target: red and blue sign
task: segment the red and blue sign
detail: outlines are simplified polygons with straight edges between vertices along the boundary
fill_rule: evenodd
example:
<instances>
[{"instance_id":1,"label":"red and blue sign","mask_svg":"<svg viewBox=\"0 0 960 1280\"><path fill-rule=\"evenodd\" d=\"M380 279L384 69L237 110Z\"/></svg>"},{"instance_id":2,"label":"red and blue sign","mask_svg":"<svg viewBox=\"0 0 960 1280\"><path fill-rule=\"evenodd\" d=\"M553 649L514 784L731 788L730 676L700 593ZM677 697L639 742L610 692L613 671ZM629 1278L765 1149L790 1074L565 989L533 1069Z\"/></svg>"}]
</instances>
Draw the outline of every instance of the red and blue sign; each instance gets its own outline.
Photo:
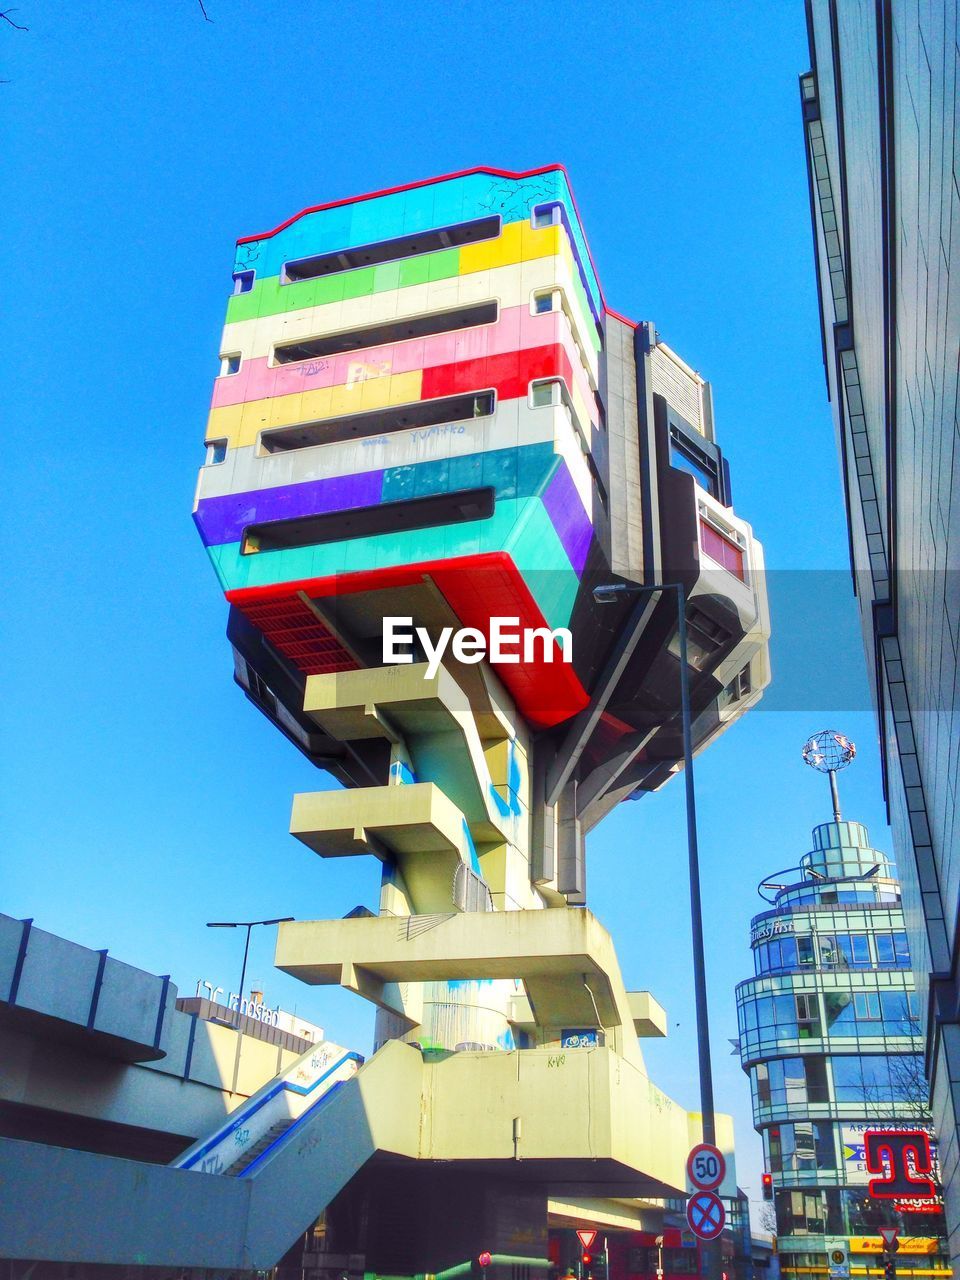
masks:
<instances>
[{"instance_id":1,"label":"red and blue sign","mask_svg":"<svg viewBox=\"0 0 960 1280\"><path fill-rule=\"evenodd\" d=\"M725 1223L725 1211L721 1199L712 1191L699 1191L690 1197L687 1204L686 1217L689 1227L698 1238L705 1241L713 1241L721 1236Z\"/></svg>"}]
</instances>

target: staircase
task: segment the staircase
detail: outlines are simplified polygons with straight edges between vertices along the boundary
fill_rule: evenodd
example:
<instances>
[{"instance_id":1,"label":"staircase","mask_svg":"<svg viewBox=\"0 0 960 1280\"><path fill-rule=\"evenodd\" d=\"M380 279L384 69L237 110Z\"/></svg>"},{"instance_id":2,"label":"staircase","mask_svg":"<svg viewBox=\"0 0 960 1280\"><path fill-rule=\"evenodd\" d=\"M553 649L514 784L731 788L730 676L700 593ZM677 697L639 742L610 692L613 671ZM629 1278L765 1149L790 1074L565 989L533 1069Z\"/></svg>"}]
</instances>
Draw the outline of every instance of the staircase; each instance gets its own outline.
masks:
<instances>
[{"instance_id":1,"label":"staircase","mask_svg":"<svg viewBox=\"0 0 960 1280\"><path fill-rule=\"evenodd\" d=\"M284 1133L294 1124L295 1119L291 1117L277 1122L263 1134L261 1138L255 1143L224 1171L225 1176L234 1177L242 1175L254 1161Z\"/></svg>"}]
</instances>

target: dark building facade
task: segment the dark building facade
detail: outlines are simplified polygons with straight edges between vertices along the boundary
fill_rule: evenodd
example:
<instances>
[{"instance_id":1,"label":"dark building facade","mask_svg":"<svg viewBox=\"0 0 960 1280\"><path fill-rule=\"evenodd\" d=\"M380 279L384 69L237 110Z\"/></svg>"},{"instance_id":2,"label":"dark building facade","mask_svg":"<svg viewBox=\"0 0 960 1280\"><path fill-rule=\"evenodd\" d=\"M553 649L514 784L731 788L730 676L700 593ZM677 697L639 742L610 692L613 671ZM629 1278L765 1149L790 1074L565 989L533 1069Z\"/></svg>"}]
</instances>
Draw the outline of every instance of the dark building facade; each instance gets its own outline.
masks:
<instances>
[{"instance_id":1,"label":"dark building facade","mask_svg":"<svg viewBox=\"0 0 960 1280\"><path fill-rule=\"evenodd\" d=\"M960 642L960 443L957 424L957 350L960 331L960 269L951 263L960 232L957 132L957 4L899 0L806 0L812 70L800 79L827 387L837 431L846 496L851 556L883 755L884 781L919 997L926 1066L940 1148L952 1257L960 1257L960 1188L957 1129L960 1100L960 1044L957 927L960 879L957 819L960 754L957 653Z\"/></svg>"},{"instance_id":2,"label":"dark building facade","mask_svg":"<svg viewBox=\"0 0 960 1280\"><path fill-rule=\"evenodd\" d=\"M897 1268L912 1278L949 1275L942 1208L935 1197L926 1202L880 1200L870 1197L864 1135L868 1130L930 1129L930 1115L926 1108L919 1012L895 868L870 843L866 828L857 822L833 821L814 828L812 850L760 892L772 905L753 919L750 933L756 975L737 986L740 1057L751 1084L754 1123L761 1136L776 1209L780 1272L785 1278L830 1274L829 1253L839 1247L856 1267L869 1266L880 1226L899 1226L904 1237Z\"/></svg>"}]
</instances>

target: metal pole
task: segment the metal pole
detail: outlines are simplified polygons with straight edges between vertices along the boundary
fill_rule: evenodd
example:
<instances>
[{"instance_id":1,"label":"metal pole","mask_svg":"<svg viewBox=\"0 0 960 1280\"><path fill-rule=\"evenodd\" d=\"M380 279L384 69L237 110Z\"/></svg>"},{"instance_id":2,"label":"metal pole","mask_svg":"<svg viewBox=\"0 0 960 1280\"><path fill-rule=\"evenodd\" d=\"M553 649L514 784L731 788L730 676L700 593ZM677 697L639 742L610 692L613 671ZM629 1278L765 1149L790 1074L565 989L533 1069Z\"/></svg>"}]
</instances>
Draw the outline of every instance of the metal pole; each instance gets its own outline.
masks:
<instances>
[{"instance_id":1,"label":"metal pole","mask_svg":"<svg viewBox=\"0 0 960 1280\"><path fill-rule=\"evenodd\" d=\"M716 1134L705 965L693 760L692 723L684 588L680 582L616 589L642 595L673 590L677 606L681 708L687 827L689 880L701 1115L703 1140L715 1145ZM719 1276L720 1242L698 1242L702 1273L714 1280Z\"/></svg>"},{"instance_id":2,"label":"metal pole","mask_svg":"<svg viewBox=\"0 0 960 1280\"><path fill-rule=\"evenodd\" d=\"M693 762L692 730L684 591L680 583L674 585L677 603L684 766L687 824L690 901L699 1070L700 1097L703 1141L715 1144L716 1135L706 980ZM700 1242L701 1273L710 1280L719 1280L720 1245L718 1241Z\"/></svg>"},{"instance_id":3,"label":"metal pole","mask_svg":"<svg viewBox=\"0 0 960 1280\"><path fill-rule=\"evenodd\" d=\"M828 771L833 806L834 818L838 823L841 819L841 814L836 776L836 771L832 769Z\"/></svg>"},{"instance_id":4,"label":"metal pole","mask_svg":"<svg viewBox=\"0 0 960 1280\"><path fill-rule=\"evenodd\" d=\"M692 733L684 592L681 584L675 584L677 604L681 678L681 699L691 912L701 1111L704 1141L715 1144L716 1136L705 966L693 760Z\"/></svg>"},{"instance_id":5,"label":"metal pole","mask_svg":"<svg viewBox=\"0 0 960 1280\"><path fill-rule=\"evenodd\" d=\"M240 1012L245 981L245 975L248 957L249 946L253 923L246 923L246 939L242 967L240 985L238 996L238 1003L236 1011L236 1020L235 1024L239 1029L240 1023Z\"/></svg>"}]
</instances>

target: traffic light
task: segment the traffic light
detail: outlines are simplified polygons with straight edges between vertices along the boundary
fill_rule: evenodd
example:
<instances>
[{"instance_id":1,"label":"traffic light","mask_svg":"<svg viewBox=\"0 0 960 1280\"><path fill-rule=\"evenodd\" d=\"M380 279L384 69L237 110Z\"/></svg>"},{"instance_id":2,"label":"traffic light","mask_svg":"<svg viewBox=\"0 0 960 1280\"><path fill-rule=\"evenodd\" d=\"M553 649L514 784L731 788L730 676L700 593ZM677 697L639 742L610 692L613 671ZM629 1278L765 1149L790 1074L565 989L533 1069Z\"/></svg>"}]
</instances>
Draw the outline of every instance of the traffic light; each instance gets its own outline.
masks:
<instances>
[{"instance_id":1,"label":"traffic light","mask_svg":"<svg viewBox=\"0 0 960 1280\"><path fill-rule=\"evenodd\" d=\"M584 1267L589 1267L592 1263L593 1259L592 1256L589 1252L585 1251L582 1254L582 1258L581 1260Z\"/></svg>"},{"instance_id":2,"label":"traffic light","mask_svg":"<svg viewBox=\"0 0 960 1280\"><path fill-rule=\"evenodd\" d=\"M769 1201L773 1199L773 1195L772 1174L764 1172L762 1175L762 1189L763 1199Z\"/></svg>"},{"instance_id":3,"label":"traffic light","mask_svg":"<svg viewBox=\"0 0 960 1280\"><path fill-rule=\"evenodd\" d=\"M896 1280L896 1260L892 1255L888 1254L885 1258L884 1265L884 1280Z\"/></svg>"}]
</instances>

